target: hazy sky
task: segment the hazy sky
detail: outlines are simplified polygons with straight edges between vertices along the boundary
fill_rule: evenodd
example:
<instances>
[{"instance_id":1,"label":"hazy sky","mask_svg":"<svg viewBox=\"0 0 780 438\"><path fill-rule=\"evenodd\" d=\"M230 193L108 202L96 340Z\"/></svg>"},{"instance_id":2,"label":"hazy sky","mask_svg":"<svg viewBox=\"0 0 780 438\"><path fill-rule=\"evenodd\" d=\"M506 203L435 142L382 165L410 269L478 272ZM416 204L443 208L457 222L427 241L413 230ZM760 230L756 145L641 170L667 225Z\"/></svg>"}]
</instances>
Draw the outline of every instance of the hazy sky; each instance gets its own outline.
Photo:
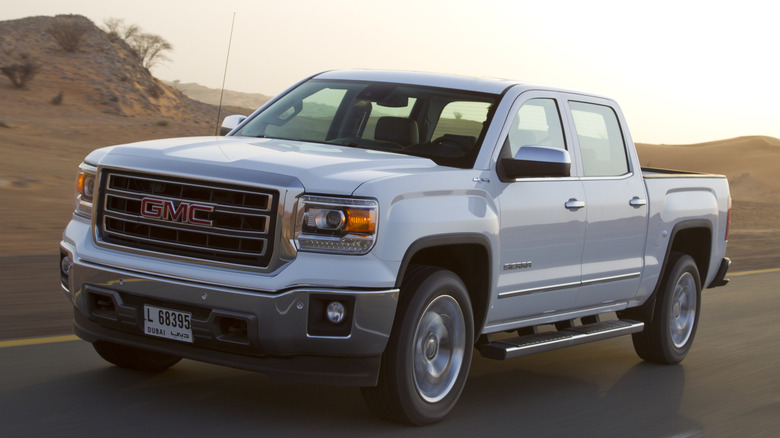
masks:
<instances>
[{"instance_id":1,"label":"hazy sky","mask_svg":"<svg viewBox=\"0 0 780 438\"><path fill-rule=\"evenodd\" d=\"M237 13L225 88L274 95L305 76L325 70L344 68L387 68L506 78L606 95L620 102L635 141L668 144L701 142L747 135L767 135L780 138L780 57L777 6L766 0L718 1L655 0L646 2L594 0L567 1L453 0L404 0L382 1L360 0L234 0L230 2L199 0L135 0L118 2L101 0L29 0L6 2L0 10L0 21L36 15L82 14L101 26L106 18L115 17L164 37L173 44L172 61L152 69L160 79L194 82L218 89L222 83L233 12Z\"/></svg>"}]
</instances>

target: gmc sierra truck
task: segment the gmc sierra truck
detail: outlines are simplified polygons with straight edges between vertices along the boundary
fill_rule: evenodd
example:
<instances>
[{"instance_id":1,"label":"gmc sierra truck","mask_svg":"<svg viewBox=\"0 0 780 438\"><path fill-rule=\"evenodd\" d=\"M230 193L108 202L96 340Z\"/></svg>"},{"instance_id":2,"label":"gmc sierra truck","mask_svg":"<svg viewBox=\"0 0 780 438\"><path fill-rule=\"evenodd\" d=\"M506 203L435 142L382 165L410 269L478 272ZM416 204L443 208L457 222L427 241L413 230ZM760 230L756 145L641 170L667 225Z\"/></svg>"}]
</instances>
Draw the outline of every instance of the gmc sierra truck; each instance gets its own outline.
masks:
<instances>
[{"instance_id":1,"label":"gmc sierra truck","mask_svg":"<svg viewBox=\"0 0 780 438\"><path fill-rule=\"evenodd\" d=\"M74 306L74 330L110 363L133 369L162 370L185 358L262 372L281 379L360 387L368 407L380 417L421 425L441 420L453 409L464 387L474 350L486 357L501 360L628 334L642 360L667 364L680 363L691 348L699 319L702 289L725 285L729 261L725 256L729 230L730 196L726 177L642 168L619 105L608 98L508 81L405 72L350 70L319 73L294 85L249 116L229 116L224 122L225 136L167 139L101 148L88 155L78 171L75 211L61 239L61 284Z\"/></svg>"}]
</instances>

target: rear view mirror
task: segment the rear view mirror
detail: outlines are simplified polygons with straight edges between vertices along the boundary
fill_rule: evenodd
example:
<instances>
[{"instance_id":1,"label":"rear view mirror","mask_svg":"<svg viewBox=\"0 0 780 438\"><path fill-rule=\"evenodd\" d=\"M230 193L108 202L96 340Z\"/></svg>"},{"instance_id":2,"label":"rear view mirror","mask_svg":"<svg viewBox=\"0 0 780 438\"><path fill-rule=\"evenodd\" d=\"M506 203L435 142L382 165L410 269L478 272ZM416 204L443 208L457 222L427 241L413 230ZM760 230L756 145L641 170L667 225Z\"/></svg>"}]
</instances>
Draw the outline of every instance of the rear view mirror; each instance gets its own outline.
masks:
<instances>
[{"instance_id":1,"label":"rear view mirror","mask_svg":"<svg viewBox=\"0 0 780 438\"><path fill-rule=\"evenodd\" d=\"M504 158L499 160L499 170L502 175L502 180L511 180L519 178L548 177L570 177L571 159L569 153L563 149L541 146L525 146L520 148L514 158Z\"/></svg>"},{"instance_id":2,"label":"rear view mirror","mask_svg":"<svg viewBox=\"0 0 780 438\"><path fill-rule=\"evenodd\" d=\"M243 115L232 115L225 117L221 126L220 131L220 135L223 136L230 132L243 122L247 117Z\"/></svg>"}]
</instances>

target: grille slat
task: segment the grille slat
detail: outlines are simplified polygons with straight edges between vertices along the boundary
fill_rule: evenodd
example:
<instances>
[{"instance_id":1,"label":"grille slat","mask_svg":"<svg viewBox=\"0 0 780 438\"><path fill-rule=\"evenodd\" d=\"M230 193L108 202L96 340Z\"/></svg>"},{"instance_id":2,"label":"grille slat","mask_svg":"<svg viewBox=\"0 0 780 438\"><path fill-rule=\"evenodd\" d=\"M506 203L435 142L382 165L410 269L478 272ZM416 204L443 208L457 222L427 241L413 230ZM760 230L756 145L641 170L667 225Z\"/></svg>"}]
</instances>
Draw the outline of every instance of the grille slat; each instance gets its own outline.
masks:
<instances>
[{"instance_id":1,"label":"grille slat","mask_svg":"<svg viewBox=\"0 0 780 438\"><path fill-rule=\"evenodd\" d=\"M100 240L110 244L167 254L267 268L273 253L275 221L278 198L277 191L216 184L211 185L200 181L126 173L107 169L103 171L101 192L98 204Z\"/></svg>"},{"instance_id":2,"label":"grille slat","mask_svg":"<svg viewBox=\"0 0 780 438\"><path fill-rule=\"evenodd\" d=\"M267 217L263 217L261 222L256 222L255 226L245 225L234 228L224 227L219 229L219 234L228 236L252 238L259 238L265 240L268 232L267 225L268 224ZM145 224L149 224L164 228L178 229L181 227L173 227L162 221L157 222L145 219L140 219L136 216L122 212L113 210L103 209L103 216L104 220L114 219L132 223ZM195 233L214 234L214 232L209 228L201 226L191 226L188 230Z\"/></svg>"}]
</instances>

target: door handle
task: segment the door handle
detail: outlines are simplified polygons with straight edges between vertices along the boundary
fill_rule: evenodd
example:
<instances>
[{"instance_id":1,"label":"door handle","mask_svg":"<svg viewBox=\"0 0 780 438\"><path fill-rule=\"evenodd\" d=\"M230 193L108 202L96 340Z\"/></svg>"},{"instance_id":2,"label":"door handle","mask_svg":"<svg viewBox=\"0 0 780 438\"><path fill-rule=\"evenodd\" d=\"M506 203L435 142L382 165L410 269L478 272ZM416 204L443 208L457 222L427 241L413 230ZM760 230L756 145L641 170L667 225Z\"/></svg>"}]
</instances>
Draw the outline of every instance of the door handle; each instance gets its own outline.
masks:
<instances>
[{"instance_id":1,"label":"door handle","mask_svg":"<svg viewBox=\"0 0 780 438\"><path fill-rule=\"evenodd\" d=\"M565 204L565 208L569 209L576 210L583 208L586 206L586 202L578 200L574 198L570 198Z\"/></svg>"},{"instance_id":2,"label":"door handle","mask_svg":"<svg viewBox=\"0 0 780 438\"><path fill-rule=\"evenodd\" d=\"M641 207L647 205L647 200L635 196L628 202L631 206L636 208Z\"/></svg>"}]
</instances>

